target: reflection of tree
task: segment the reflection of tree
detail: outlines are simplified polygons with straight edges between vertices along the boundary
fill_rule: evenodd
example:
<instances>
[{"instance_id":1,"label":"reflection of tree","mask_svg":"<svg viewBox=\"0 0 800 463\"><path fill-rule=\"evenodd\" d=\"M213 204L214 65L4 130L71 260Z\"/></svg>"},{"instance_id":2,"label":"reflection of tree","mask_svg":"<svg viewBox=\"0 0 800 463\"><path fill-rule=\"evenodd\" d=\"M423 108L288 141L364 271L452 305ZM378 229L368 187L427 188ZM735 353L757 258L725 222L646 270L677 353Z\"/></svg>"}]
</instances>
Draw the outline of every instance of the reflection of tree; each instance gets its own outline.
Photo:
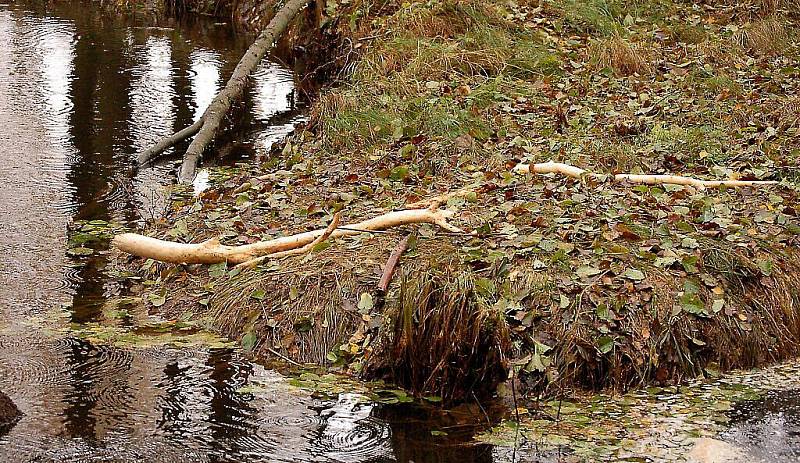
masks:
<instances>
[{"instance_id":1,"label":"reflection of tree","mask_svg":"<svg viewBox=\"0 0 800 463\"><path fill-rule=\"evenodd\" d=\"M66 362L69 369L71 391L69 391L64 399L66 406L63 417L65 430L68 437L82 437L92 442L96 437L96 419L92 412L96 403L93 386L97 380L92 369L92 363L90 359L93 348L89 343L81 341L74 341L66 355Z\"/></svg>"},{"instance_id":2,"label":"reflection of tree","mask_svg":"<svg viewBox=\"0 0 800 463\"><path fill-rule=\"evenodd\" d=\"M130 107L128 94L130 83L128 54L124 52L126 40L125 30L105 24L102 18L94 15L73 15L77 39L75 45L71 94L74 108L70 116L70 134L75 151L68 169L67 181L71 186L72 202L78 206L74 219L94 219L111 220L114 214L106 200L113 187L109 180L115 178L120 168L114 152L114 147L125 143L126 123L130 118ZM79 270L73 300L73 321L81 322L93 319L99 311L105 296L104 277L99 270L106 265L106 259L101 256ZM122 204L127 205L127 199L123 197ZM121 210L130 209L122 206Z\"/></svg>"},{"instance_id":3,"label":"reflection of tree","mask_svg":"<svg viewBox=\"0 0 800 463\"><path fill-rule=\"evenodd\" d=\"M246 444L241 441L258 430L258 426L248 419L256 415L257 411L250 406L243 395L235 392L246 384L253 371L251 364L233 360L233 351L225 349L218 349L211 352L207 361L207 365L210 370L209 378L211 395L209 415L207 421L210 425L211 436L213 447L230 449L233 453L246 449Z\"/></svg>"},{"instance_id":4,"label":"reflection of tree","mask_svg":"<svg viewBox=\"0 0 800 463\"><path fill-rule=\"evenodd\" d=\"M491 445L474 445L471 441L475 426L459 422L450 416L438 414L433 410L422 407L392 406L376 407L374 416L390 423L392 432L392 444L396 461L401 462L431 462L491 463L493 459ZM430 432L434 430L446 430L449 436L433 436ZM481 417L475 416L469 419L471 423L480 423Z\"/></svg>"}]
</instances>

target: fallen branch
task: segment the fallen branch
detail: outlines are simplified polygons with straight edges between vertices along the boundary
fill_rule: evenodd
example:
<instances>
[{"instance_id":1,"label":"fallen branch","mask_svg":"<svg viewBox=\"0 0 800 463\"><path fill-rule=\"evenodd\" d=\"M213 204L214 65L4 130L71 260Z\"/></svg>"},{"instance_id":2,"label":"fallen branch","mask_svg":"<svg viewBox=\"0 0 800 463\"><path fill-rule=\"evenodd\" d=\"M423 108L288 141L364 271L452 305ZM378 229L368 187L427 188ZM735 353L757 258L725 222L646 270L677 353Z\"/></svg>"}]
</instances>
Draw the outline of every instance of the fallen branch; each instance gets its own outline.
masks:
<instances>
[{"instance_id":1,"label":"fallen branch","mask_svg":"<svg viewBox=\"0 0 800 463\"><path fill-rule=\"evenodd\" d=\"M335 213L331 222L325 230L323 234L318 237L312 242L301 247L259 257L250 260L237 265L236 268L246 269L250 269L257 266L266 259L273 259L297 255L305 254L312 251L315 246L325 241L338 227L341 216L341 212Z\"/></svg>"},{"instance_id":2,"label":"fallen branch","mask_svg":"<svg viewBox=\"0 0 800 463\"><path fill-rule=\"evenodd\" d=\"M690 177L671 175L661 175L617 174L612 177L613 182L622 183L626 182L630 183L654 185L669 184L691 186L701 190L708 188L715 188L724 186L729 187L764 186L779 184L775 181L758 181L726 180L719 181L703 180ZM520 173L536 173L541 174L558 173L573 178L580 179L586 176L593 176L598 177L600 175L571 165L549 161L544 163L530 164L519 164L514 167L514 171Z\"/></svg>"},{"instance_id":3,"label":"fallen branch","mask_svg":"<svg viewBox=\"0 0 800 463\"><path fill-rule=\"evenodd\" d=\"M388 290L388 288L400 259L403 253L407 250L410 237L410 235L406 235L398 244L391 254L384 268L381 280L378 285L378 289L380 293L385 294Z\"/></svg>"},{"instance_id":4,"label":"fallen branch","mask_svg":"<svg viewBox=\"0 0 800 463\"><path fill-rule=\"evenodd\" d=\"M241 246L230 246L222 245L217 238L194 244L176 243L132 233L118 234L112 241L114 246L127 253L164 262L192 264L196 263L209 264L224 262L239 264L258 257L299 248L313 242L327 231L326 228ZM428 209L415 209L390 212L349 226L357 231L338 228L331 233L329 238L356 235L366 231L379 231L403 225L426 223L436 225L447 231L459 233L464 232L446 221L454 215L453 211Z\"/></svg>"},{"instance_id":5,"label":"fallen branch","mask_svg":"<svg viewBox=\"0 0 800 463\"><path fill-rule=\"evenodd\" d=\"M203 124L203 118L201 117L193 124L170 136L163 138L153 146L141 152L137 156L137 162L140 166L145 165L157 159L161 153L170 147L196 134L201 128Z\"/></svg>"}]
</instances>

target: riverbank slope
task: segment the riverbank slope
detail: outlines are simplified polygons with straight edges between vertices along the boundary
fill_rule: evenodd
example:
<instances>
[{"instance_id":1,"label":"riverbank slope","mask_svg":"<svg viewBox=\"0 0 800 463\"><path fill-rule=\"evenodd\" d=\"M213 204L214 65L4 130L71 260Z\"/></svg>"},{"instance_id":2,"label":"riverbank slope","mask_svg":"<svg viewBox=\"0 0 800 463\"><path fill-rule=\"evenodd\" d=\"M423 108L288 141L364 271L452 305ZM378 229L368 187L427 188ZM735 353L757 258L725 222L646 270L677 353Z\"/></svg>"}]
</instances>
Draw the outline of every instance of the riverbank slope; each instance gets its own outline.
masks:
<instances>
[{"instance_id":1,"label":"riverbank slope","mask_svg":"<svg viewBox=\"0 0 800 463\"><path fill-rule=\"evenodd\" d=\"M314 102L309 121L260 165L217 171L215 186L196 198L184 196L174 202L170 219L148 230L148 234L192 243L220 235L227 244L240 244L325 226L337 210L348 224L459 189L460 193L441 200L465 234L452 234L426 226L327 241L307 255L266 262L254 271L241 271L224 266L174 266L133 259L124 263L150 283L140 288L157 311L178 316L211 316L216 328L261 355L315 363L363 376L387 378L419 394L457 401L491 393L513 372L515 393L551 394L574 388L628 388L643 384L666 384L734 368L747 368L800 354L796 163L800 155L796 11L789 2L682 2L546 1L491 2L443 0L408 3L393 9L361 1L319 9L323 24L335 24L340 37L334 83ZM681 186L620 184L597 177L530 176L513 173L514 165L550 161L564 162L600 173L672 173L707 179L776 180L778 186L699 189ZM412 241L386 297L375 290L389 255L405 233Z\"/></svg>"}]
</instances>

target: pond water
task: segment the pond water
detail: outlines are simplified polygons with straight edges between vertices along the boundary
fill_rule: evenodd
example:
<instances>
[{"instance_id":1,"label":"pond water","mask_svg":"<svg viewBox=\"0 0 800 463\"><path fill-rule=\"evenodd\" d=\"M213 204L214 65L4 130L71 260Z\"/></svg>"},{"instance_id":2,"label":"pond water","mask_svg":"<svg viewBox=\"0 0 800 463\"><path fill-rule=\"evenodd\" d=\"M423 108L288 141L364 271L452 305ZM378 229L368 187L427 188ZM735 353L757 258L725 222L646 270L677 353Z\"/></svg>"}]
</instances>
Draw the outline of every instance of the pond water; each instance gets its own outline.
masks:
<instances>
[{"instance_id":1,"label":"pond water","mask_svg":"<svg viewBox=\"0 0 800 463\"><path fill-rule=\"evenodd\" d=\"M161 216L167 204L162 187L175 181L174 158L136 172L132 167L136 153L160 137L188 125L199 116L229 74L248 42L225 25L207 21L158 26L105 14L78 2L0 2L0 282L0 389L11 396L25 415L14 427L0 432L0 461L113 461L182 462L265 461L306 462L421 462L570 461L574 454L566 444L564 453L470 443L472 435L486 427L483 411L470 406L444 413L423 406L378 404L347 392L327 399L291 386L281 374L249 360L236 349L205 344L127 348L94 343L74 334L104 318L104 302L126 292L124 284L106 274L103 254L87 260L71 257L68 242L69 230L77 221L98 220L130 224ZM246 98L218 142L218 156L205 164L257 160L304 115L297 80L290 69L273 60L257 69ZM800 457L799 384L793 389L740 405L730 412L732 424L720 438L739 444L763 461L797 461ZM198 189L207 176L200 171Z\"/></svg>"}]
</instances>

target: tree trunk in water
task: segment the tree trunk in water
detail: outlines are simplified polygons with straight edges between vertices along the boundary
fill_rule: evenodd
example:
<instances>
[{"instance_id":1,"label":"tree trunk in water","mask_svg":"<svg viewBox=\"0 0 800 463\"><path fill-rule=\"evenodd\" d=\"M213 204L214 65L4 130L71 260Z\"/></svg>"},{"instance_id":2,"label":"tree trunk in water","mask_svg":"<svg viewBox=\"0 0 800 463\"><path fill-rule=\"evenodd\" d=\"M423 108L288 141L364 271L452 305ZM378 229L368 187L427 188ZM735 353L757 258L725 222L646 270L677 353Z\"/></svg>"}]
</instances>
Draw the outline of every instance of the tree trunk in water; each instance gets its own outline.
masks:
<instances>
[{"instance_id":1,"label":"tree trunk in water","mask_svg":"<svg viewBox=\"0 0 800 463\"><path fill-rule=\"evenodd\" d=\"M189 137L196 134L201 128L203 124L203 119L202 117L191 125L170 136L163 138L154 145L137 155L137 162L140 166L144 165L157 158L163 151Z\"/></svg>"},{"instance_id":2,"label":"tree trunk in water","mask_svg":"<svg viewBox=\"0 0 800 463\"><path fill-rule=\"evenodd\" d=\"M191 183L194 179L197 165L205 149L213 140L233 102L240 98L246 86L248 77L271 48L276 40L288 26L291 21L311 0L289 0L277 13L266 28L249 48L239 62L224 89L220 91L208 107L201 118L203 122L197 134L185 153L179 175L179 182L184 183Z\"/></svg>"}]
</instances>

